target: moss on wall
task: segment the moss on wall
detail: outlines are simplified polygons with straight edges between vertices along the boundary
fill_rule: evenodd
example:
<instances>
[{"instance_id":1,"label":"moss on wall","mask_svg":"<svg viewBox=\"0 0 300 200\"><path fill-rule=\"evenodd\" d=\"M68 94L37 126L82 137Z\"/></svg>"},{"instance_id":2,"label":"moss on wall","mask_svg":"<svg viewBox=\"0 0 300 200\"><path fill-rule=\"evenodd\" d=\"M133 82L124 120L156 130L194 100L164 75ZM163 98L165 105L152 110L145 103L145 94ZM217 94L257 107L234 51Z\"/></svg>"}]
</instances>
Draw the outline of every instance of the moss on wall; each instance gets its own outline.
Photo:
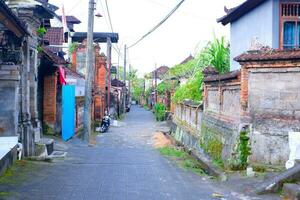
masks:
<instances>
[{"instance_id":1,"label":"moss on wall","mask_svg":"<svg viewBox=\"0 0 300 200\"><path fill-rule=\"evenodd\" d=\"M229 167L234 170L243 170L247 168L248 164L248 158L251 154L251 150L249 142L249 138L250 139L248 135L249 133L249 129L245 129L241 131L239 136L238 139L237 144L235 148L235 152L231 160L230 161Z\"/></svg>"},{"instance_id":2,"label":"moss on wall","mask_svg":"<svg viewBox=\"0 0 300 200\"><path fill-rule=\"evenodd\" d=\"M217 130L216 130L205 125L206 124L202 122L201 132L200 141L200 145L203 150L212 157L213 160L218 161L218 163L221 163L222 161L222 155L223 145L222 140L219 135Z\"/></svg>"}]
</instances>

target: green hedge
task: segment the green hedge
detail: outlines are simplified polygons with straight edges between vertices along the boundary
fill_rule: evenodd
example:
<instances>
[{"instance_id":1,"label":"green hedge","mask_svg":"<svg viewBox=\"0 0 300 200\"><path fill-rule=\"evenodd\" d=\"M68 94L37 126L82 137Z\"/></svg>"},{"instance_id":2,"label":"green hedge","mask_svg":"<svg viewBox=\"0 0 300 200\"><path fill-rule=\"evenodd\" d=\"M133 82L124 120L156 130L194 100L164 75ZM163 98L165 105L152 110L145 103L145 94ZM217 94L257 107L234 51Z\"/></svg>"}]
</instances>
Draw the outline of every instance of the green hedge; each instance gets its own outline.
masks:
<instances>
[{"instance_id":1,"label":"green hedge","mask_svg":"<svg viewBox=\"0 0 300 200\"><path fill-rule=\"evenodd\" d=\"M154 106L154 113L157 121L164 121L165 119L166 112L166 108L164 104L160 103L156 103Z\"/></svg>"}]
</instances>

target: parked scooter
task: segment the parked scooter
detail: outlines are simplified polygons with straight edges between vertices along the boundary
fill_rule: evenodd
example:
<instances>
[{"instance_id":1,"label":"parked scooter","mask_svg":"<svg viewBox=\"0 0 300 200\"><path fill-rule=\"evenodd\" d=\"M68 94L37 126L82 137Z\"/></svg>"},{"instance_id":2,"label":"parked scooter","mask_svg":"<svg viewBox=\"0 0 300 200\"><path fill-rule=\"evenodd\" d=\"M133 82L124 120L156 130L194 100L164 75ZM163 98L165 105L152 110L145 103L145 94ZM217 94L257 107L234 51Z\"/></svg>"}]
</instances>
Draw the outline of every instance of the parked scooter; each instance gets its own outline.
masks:
<instances>
[{"instance_id":1,"label":"parked scooter","mask_svg":"<svg viewBox=\"0 0 300 200\"><path fill-rule=\"evenodd\" d=\"M107 113L106 111L104 118L103 116L101 123L100 132L103 133L107 132L110 126L110 117Z\"/></svg>"}]
</instances>

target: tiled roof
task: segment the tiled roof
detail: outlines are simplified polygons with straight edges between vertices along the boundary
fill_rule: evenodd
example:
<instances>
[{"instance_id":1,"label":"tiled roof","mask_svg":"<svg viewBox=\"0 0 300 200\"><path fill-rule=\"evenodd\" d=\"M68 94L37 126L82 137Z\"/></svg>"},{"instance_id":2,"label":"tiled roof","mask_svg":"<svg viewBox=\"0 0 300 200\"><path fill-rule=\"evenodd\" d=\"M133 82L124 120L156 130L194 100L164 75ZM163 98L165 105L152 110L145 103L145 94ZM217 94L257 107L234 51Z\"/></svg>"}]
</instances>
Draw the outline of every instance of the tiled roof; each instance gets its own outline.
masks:
<instances>
[{"instance_id":1,"label":"tiled roof","mask_svg":"<svg viewBox=\"0 0 300 200\"><path fill-rule=\"evenodd\" d=\"M163 75L169 70L169 67L165 66L162 66L156 69L156 71L158 76L162 76Z\"/></svg>"},{"instance_id":2,"label":"tiled roof","mask_svg":"<svg viewBox=\"0 0 300 200\"><path fill-rule=\"evenodd\" d=\"M55 63L56 64L67 64L67 63L64 58L60 57L49 49L48 47L42 47L44 55L51 61Z\"/></svg>"},{"instance_id":3,"label":"tiled roof","mask_svg":"<svg viewBox=\"0 0 300 200\"><path fill-rule=\"evenodd\" d=\"M188 62L193 59L195 58L191 55L189 55L186 59L181 62L180 64L184 64Z\"/></svg>"},{"instance_id":4,"label":"tiled roof","mask_svg":"<svg viewBox=\"0 0 300 200\"><path fill-rule=\"evenodd\" d=\"M52 4L50 4L48 0L36 0L36 1L41 3L50 10L54 12L59 9L58 7Z\"/></svg>"},{"instance_id":5,"label":"tiled roof","mask_svg":"<svg viewBox=\"0 0 300 200\"><path fill-rule=\"evenodd\" d=\"M82 22L74 16L66 16L66 19L67 23L78 24L80 24ZM62 17L63 16L59 16L60 21Z\"/></svg>"},{"instance_id":6,"label":"tiled roof","mask_svg":"<svg viewBox=\"0 0 300 200\"><path fill-rule=\"evenodd\" d=\"M93 35L94 41L97 43L105 43L107 42L107 38L110 38L112 43L118 43L119 37L118 33L104 32L94 32ZM72 41L82 43L87 37L87 32L75 32L72 37Z\"/></svg>"},{"instance_id":7,"label":"tiled roof","mask_svg":"<svg viewBox=\"0 0 300 200\"><path fill-rule=\"evenodd\" d=\"M237 20L241 17L255 8L267 0L246 0L245 2L234 8L228 10L226 15L218 19L217 18L217 22L221 22L224 26L225 25L232 22Z\"/></svg>"},{"instance_id":8,"label":"tiled roof","mask_svg":"<svg viewBox=\"0 0 300 200\"><path fill-rule=\"evenodd\" d=\"M294 50L276 50L271 49L267 50L251 51L250 51L239 56L234 59L235 61L240 62L262 61L281 60L299 60L300 58L300 50L292 49Z\"/></svg>"},{"instance_id":9,"label":"tiled roof","mask_svg":"<svg viewBox=\"0 0 300 200\"><path fill-rule=\"evenodd\" d=\"M115 87L124 87L125 86L124 82L121 81L117 79L113 79L111 82L111 85Z\"/></svg>"},{"instance_id":10,"label":"tiled roof","mask_svg":"<svg viewBox=\"0 0 300 200\"><path fill-rule=\"evenodd\" d=\"M67 67L64 68L67 75L72 76L77 78L81 78L84 79L86 78L82 75Z\"/></svg>"},{"instance_id":11,"label":"tiled roof","mask_svg":"<svg viewBox=\"0 0 300 200\"><path fill-rule=\"evenodd\" d=\"M50 27L52 28L48 28L46 34L44 36L44 40L50 41L49 42L49 44L52 45L62 45L63 43L63 28L61 27ZM49 47L51 51L56 52L62 51L61 50L61 48L55 47Z\"/></svg>"},{"instance_id":12,"label":"tiled roof","mask_svg":"<svg viewBox=\"0 0 300 200\"><path fill-rule=\"evenodd\" d=\"M224 81L228 80L237 79L240 74L240 70L235 70L237 71L233 71L223 74L217 74L209 75L204 77L204 81L205 83L209 82Z\"/></svg>"}]
</instances>

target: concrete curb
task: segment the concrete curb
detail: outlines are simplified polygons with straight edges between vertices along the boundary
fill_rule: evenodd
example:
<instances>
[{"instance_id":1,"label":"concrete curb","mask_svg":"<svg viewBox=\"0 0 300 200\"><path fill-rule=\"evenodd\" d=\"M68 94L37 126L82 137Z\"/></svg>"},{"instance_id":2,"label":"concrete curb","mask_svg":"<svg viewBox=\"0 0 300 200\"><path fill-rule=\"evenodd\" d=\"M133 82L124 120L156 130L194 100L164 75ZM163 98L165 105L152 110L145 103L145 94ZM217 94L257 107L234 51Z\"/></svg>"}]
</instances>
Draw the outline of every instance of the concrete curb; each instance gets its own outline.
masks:
<instances>
[{"instance_id":1,"label":"concrete curb","mask_svg":"<svg viewBox=\"0 0 300 200\"><path fill-rule=\"evenodd\" d=\"M255 193L261 195L261 194L265 194L275 192L279 190L284 182L291 179L300 180L300 164L298 164L292 168L285 171L280 174L274 176L265 181L256 187L254 190Z\"/></svg>"},{"instance_id":2,"label":"concrete curb","mask_svg":"<svg viewBox=\"0 0 300 200\"><path fill-rule=\"evenodd\" d=\"M9 151L1 160L0 158L0 175L2 175L9 167L13 165L13 164L17 159L17 145Z\"/></svg>"}]
</instances>

